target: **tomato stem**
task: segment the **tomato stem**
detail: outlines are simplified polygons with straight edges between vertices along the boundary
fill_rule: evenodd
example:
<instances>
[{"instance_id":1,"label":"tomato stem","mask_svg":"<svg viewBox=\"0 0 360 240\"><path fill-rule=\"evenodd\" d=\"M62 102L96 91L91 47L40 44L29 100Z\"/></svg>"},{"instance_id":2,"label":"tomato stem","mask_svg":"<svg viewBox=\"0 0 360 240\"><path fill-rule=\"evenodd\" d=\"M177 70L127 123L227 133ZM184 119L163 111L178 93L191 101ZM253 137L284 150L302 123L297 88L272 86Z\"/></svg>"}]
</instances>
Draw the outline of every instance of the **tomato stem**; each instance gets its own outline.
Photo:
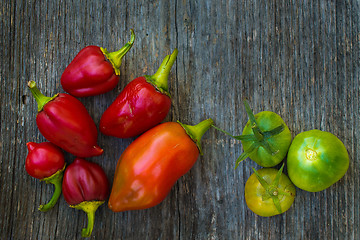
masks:
<instances>
[{"instance_id":1,"label":"tomato stem","mask_svg":"<svg viewBox=\"0 0 360 240\"><path fill-rule=\"evenodd\" d=\"M120 68L122 61L122 59L126 54L132 47L135 40L135 34L133 29L130 29L131 33L131 37L130 41L125 44L122 48L117 51L113 52L108 52L106 48L104 48L100 47L100 49L106 57L109 60L113 67L116 75L120 76Z\"/></svg>"},{"instance_id":2,"label":"tomato stem","mask_svg":"<svg viewBox=\"0 0 360 240\"><path fill-rule=\"evenodd\" d=\"M189 136L195 143L197 146L199 150L200 155L204 155L203 154L201 146L201 139L204 134L213 124L214 123L212 119L210 118L209 118L193 126L184 124L178 121L179 124L184 128L186 132Z\"/></svg>"},{"instance_id":3,"label":"tomato stem","mask_svg":"<svg viewBox=\"0 0 360 240\"><path fill-rule=\"evenodd\" d=\"M48 97L42 94L38 88L37 87L35 81L29 81L28 84L28 86L30 90L38 105L38 112L42 111L44 106L49 102L56 98L59 95L57 94L52 97Z\"/></svg>"},{"instance_id":4,"label":"tomato stem","mask_svg":"<svg viewBox=\"0 0 360 240\"><path fill-rule=\"evenodd\" d=\"M256 150L260 147L262 147L270 154L276 158L279 151L280 150L275 148L268 139L280 133L285 129L285 125L283 124L270 130L266 131L261 130L251 109L245 98L244 103L246 111L248 115L252 130L252 134L246 134L238 136L235 136L224 130L214 125L212 127L233 138L241 141L250 142L254 142L246 149L244 151L237 159L235 165L235 170L239 166L240 162L244 160L252 154Z\"/></svg>"},{"instance_id":5,"label":"tomato stem","mask_svg":"<svg viewBox=\"0 0 360 240\"><path fill-rule=\"evenodd\" d=\"M253 131L255 138L256 136L257 141L262 141L264 140L264 136L262 132L258 126L257 125L253 125L252 127L252 131Z\"/></svg>"},{"instance_id":6,"label":"tomato stem","mask_svg":"<svg viewBox=\"0 0 360 240\"><path fill-rule=\"evenodd\" d=\"M82 237L90 237L93 230L95 219L95 213L98 207L102 205L105 202L103 201L84 201L77 205L70 205L70 207L86 212L88 218L88 222L87 227L82 229Z\"/></svg>"},{"instance_id":7,"label":"tomato stem","mask_svg":"<svg viewBox=\"0 0 360 240\"><path fill-rule=\"evenodd\" d=\"M260 144L259 146L262 146L268 153L272 155L276 155L279 151L278 149L274 149L273 147L267 139L282 132L284 130L284 126L283 124L269 131L263 132L259 127L256 121L255 115L254 114L246 100L244 100L244 103L247 114L248 114L251 125L252 130L256 139Z\"/></svg>"},{"instance_id":8,"label":"tomato stem","mask_svg":"<svg viewBox=\"0 0 360 240\"><path fill-rule=\"evenodd\" d=\"M287 195L289 194L284 191L282 191L279 187L280 178L282 174L284 166L284 163L282 166L277 173L277 174L274 179L271 183L266 182L266 180L253 168L252 168L257 178L261 185L265 190L266 194L263 196L263 200L267 199L272 198L274 204L279 213L282 213L279 198L280 195Z\"/></svg>"},{"instance_id":9,"label":"tomato stem","mask_svg":"<svg viewBox=\"0 0 360 240\"><path fill-rule=\"evenodd\" d=\"M48 203L44 205L40 205L38 209L43 212L45 212L53 208L54 206L57 202L61 194L62 190L62 181L65 168L65 164L63 168L51 176L47 178L41 179L41 181L45 181L48 184L53 184L55 188L54 192L52 196L52 197Z\"/></svg>"},{"instance_id":10,"label":"tomato stem","mask_svg":"<svg viewBox=\"0 0 360 240\"><path fill-rule=\"evenodd\" d=\"M214 125L212 125L212 127L219 131L220 131L229 136L235 139L240 140L249 141L253 141L257 139L253 136L255 135L250 134L246 135L235 136L224 130Z\"/></svg>"},{"instance_id":11,"label":"tomato stem","mask_svg":"<svg viewBox=\"0 0 360 240\"><path fill-rule=\"evenodd\" d=\"M246 111L248 115L250 121L252 125L252 126L256 126L258 125L256 121L255 117L252 110L251 109L247 101L246 100L246 99L243 100L245 107Z\"/></svg>"},{"instance_id":12,"label":"tomato stem","mask_svg":"<svg viewBox=\"0 0 360 240\"><path fill-rule=\"evenodd\" d=\"M256 143L253 143L247 151L244 151L236 161L235 165L235 169L239 166L240 162L246 159L251 153L257 149L260 145L258 142L254 142Z\"/></svg>"}]
</instances>

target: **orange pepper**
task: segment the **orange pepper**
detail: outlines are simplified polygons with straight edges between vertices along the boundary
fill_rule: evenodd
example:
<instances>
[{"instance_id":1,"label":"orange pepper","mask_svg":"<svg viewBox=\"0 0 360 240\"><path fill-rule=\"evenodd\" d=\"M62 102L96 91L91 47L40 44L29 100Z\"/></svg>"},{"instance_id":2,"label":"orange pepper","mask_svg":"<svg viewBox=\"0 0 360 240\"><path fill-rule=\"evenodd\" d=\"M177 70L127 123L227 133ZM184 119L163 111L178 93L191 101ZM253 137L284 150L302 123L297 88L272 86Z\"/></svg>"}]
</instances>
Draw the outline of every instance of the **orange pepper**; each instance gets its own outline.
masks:
<instances>
[{"instance_id":1,"label":"orange pepper","mask_svg":"<svg viewBox=\"0 0 360 240\"><path fill-rule=\"evenodd\" d=\"M206 131L211 127L213 123L212 119L207 119L194 126L186 125L179 122L169 122L161 124L149 130L143 134L128 146L119 159L117 165L110 197L108 203L108 207L115 212L150 208L162 202L168 194L172 187L178 179L191 169L200 154L202 154L200 143L201 138Z\"/></svg>"}]
</instances>

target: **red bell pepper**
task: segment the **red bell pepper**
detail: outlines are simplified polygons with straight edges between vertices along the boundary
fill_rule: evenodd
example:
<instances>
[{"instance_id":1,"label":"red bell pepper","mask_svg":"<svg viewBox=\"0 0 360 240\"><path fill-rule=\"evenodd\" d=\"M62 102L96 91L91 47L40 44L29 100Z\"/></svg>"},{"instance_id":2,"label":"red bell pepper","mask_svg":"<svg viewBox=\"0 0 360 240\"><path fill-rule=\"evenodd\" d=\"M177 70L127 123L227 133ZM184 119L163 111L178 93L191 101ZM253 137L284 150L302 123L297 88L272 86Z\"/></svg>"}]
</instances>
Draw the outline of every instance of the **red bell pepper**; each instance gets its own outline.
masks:
<instances>
[{"instance_id":1,"label":"red bell pepper","mask_svg":"<svg viewBox=\"0 0 360 240\"><path fill-rule=\"evenodd\" d=\"M113 212L150 208L162 202L178 179L191 169L200 154L202 154L200 143L201 138L214 122L210 119L207 119L194 126L187 125L173 122L167 122L159 125L147 131L130 144L122 154L119 159L117 164L112 188L108 204L108 206Z\"/></svg>"},{"instance_id":2,"label":"red bell pepper","mask_svg":"<svg viewBox=\"0 0 360 240\"><path fill-rule=\"evenodd\" d=\"M125 55L132 47L135 39L134 31L131 28L131 40L127 43L118 51L109 53L106 49L96 46L88 46L81 50L67 67L64 71L61 77L61 83L64 90L74 96L78 97L82 97L98 95L110 91L118 84L120 73L120 68L122 61L122 59Z\"/></svg>"},{"instance_id":3,"label":"red bell pepper","mask_svg":"<svg viewBox=\"0 0 360 240\"><path fill-rule=\"evenodd\" d=\"M90 162L80 158L76 158L74 162L67 167L64 174L62 189L64 198L70 207L81 210L87 213L88 219L88 223L87 228L82 228L82 237L89 237L91 234L94 226L95 214L97 208L103 204L109 193L109 183L106 175L103 169L98 164Z\"/></svg>"},{"instance_id":4,"label":"red bell pepper","mask_svg":"<svg viewBox=\"0 0 360 240\"><path fill-rule=\"evenodd\" d=\"M38 104L38 113L36 117L36 122L40 132L46 139L68 152L79 157L88 157L100 155L104 152L97 144L97 138L98 134L96 125L83 104L77 99L69 94L63 93L57 94L52 97L47 97L42 94L36 86L35 81L29 81L28 86L32 93Z\"/></svg>"},{"instance_id":5,"label":"red bell pepper","mask_svg":"<svg viewBox=\"0 0 360 240\"><path fill-rule=\"evenodd\" d=\"M65 164L64 155L61 149L55 145L49 142L36 143L32 142L28 142L27 145L28 150L28 154L25 163L25 168L29 175L42 181L44 181L48 184L50 183L54 185L55 189L54 193L51 199L48 203L44 205L40 205L39 210L45 212L53 208L61 194L62 183L63 173L65 168Z\"/></svg>"},{"instance_id":6,"label":"red bell pepper","mask_svg":"<svg viewBox=\"0 0 360 240\"><path fill-rule=\"evenodd\" d=\"M128 138L136 136L155 126L165 119L171 107L171 99L168 90L168 77L171 69L176 59L178 52L176 48L171 55L166 56L156 73L152 76L146 75L135 79L128 84L103 114L100 121L100 130L103 134L120 138Z\"/></svg>"}]
</instances>

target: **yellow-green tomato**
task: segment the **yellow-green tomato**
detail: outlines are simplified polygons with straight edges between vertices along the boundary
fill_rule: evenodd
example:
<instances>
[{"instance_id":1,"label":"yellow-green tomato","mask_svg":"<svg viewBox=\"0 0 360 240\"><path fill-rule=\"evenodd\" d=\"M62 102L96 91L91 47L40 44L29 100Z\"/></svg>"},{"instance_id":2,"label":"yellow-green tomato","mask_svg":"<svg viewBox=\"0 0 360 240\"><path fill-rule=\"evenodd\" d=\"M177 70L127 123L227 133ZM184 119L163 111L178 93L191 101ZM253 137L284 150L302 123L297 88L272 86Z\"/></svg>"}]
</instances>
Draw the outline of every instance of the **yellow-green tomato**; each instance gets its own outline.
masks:
<instances>
[{"instance_id":1,"label":"yellow-green tomato","mask_svg":"<svg viewBox=\"0 0 360 240\"><path fill-rule=\"evenodd\" d=\"M267 137L266 134L259 134L259 136L254 135L259 139L252 141L241 141L243 146L244 152L250 152L251 147L255 143L260 143L259 147L249 153L248 157L258 164L263 167L272 167L278 165L285 157L288 151L292 138L291 133L289 129L282 118L277 114L273 112L269 111L263 111L254 115L258 127L262 133L269 131L273 129L282 125L284 126L284 130L275 135L270 134ZM243 135L250 135L254 134L254 126L249 119L242 132ZM268 143L277 153L273 154L264 147L262 143Z\"/></svg>"},{"instance_id":2,"label":"yellow-green tomato","mask_svg":"<svg viewBox=\"0 0 360 240\"><path fill-rule=\"evenodd\" d=\"M268 217L280 214L288 210L291 206L293 204L296 193L295 187L290 180L285 174L281 174L279 180L275 180L279 170L272 168L264 168L257 171L258 175L266 182L265 187L259 180L255 173L250 176L245 185L245 198L247 205L251 211L260 216ZM280 205L277 208L276 204Z\"/></svg>"},{"instance_id":3,"label":"yellow-green tomato","mask_svg":"<svg viewBox=\"0 0 360 240\"><path fill-rule=\"evenodd\" d=\"M289 177L296 186L304 190L311 192L316 192L321 191L329 187L341 179L345 174L349 166L349 158L348 153L343 143L334 135L332 133L315 129L298 134L294 139L289 149L287 160L287 166Z\"/></svg>"}]
</instances>

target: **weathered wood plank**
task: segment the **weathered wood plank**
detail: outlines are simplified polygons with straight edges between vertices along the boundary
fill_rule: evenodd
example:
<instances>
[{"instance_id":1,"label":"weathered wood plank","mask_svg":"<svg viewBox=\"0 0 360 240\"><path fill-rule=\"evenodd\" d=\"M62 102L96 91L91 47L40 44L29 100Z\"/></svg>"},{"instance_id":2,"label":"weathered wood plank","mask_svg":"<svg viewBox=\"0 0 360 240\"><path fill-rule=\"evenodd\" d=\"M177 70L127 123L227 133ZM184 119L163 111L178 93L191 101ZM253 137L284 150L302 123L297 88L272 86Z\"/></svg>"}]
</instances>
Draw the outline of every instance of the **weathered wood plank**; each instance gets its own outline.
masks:
<instances>
[{"instance_id":1,"label":"weathered wood plank","mask_svg":"<svg viewBox=\"0 0 360 240\"><path fill-rule=\"evenodd\" d=\"M165 55L177 47L180 52L170 75L169 84L173 106L166 121L180 120L185 123L194 124L211 116L218 126L234 134L240 134L247 120L242 99L247 98L255 112L266 110L275 111L283 117L294 135L315 128L332 132L344 142L351 158L349 170L343 179L327 190L317 193L309 193L298 189L294 205L284 214L269 218L257 217L247 208L244 197L244 186L254 167L259 168L253 161L246 160L234 171L234 162L242 152L241 144L212 129L203 138L203 154L190 171L178 181L164 202L151 209L114 214L104 205L97 211L93 239L359 239L360 162L359 87L360 77L360 2L355 0L335 1L266 1L262 0L224 1L105 1L0 1L0 113L1 117L0 156L0 239L79 239L81 229L87 222L83 212L69 208L62 197L53 210L44 214L37 210L38 205L47 201L54 190L27 175L24 164L27 153L25 144L29 141L44 141L35 124L36 104L26 86L28 80L35 80L47 96L63 91L59 81L63 70L80 49L88 45L100 45L114 52L130 38L130 28L134 29L137 37L134 46L122 61L120 82L114 91L98 96L81 99L98 125L103 112L128 82L141 75L154 73ZM99 144L106 150L102 156L89 159L103 166L111 182L118 156L134 139L117 139L99 134ZM75 158L66 153L68 164Z\"/></svg>"}]
</instances>

